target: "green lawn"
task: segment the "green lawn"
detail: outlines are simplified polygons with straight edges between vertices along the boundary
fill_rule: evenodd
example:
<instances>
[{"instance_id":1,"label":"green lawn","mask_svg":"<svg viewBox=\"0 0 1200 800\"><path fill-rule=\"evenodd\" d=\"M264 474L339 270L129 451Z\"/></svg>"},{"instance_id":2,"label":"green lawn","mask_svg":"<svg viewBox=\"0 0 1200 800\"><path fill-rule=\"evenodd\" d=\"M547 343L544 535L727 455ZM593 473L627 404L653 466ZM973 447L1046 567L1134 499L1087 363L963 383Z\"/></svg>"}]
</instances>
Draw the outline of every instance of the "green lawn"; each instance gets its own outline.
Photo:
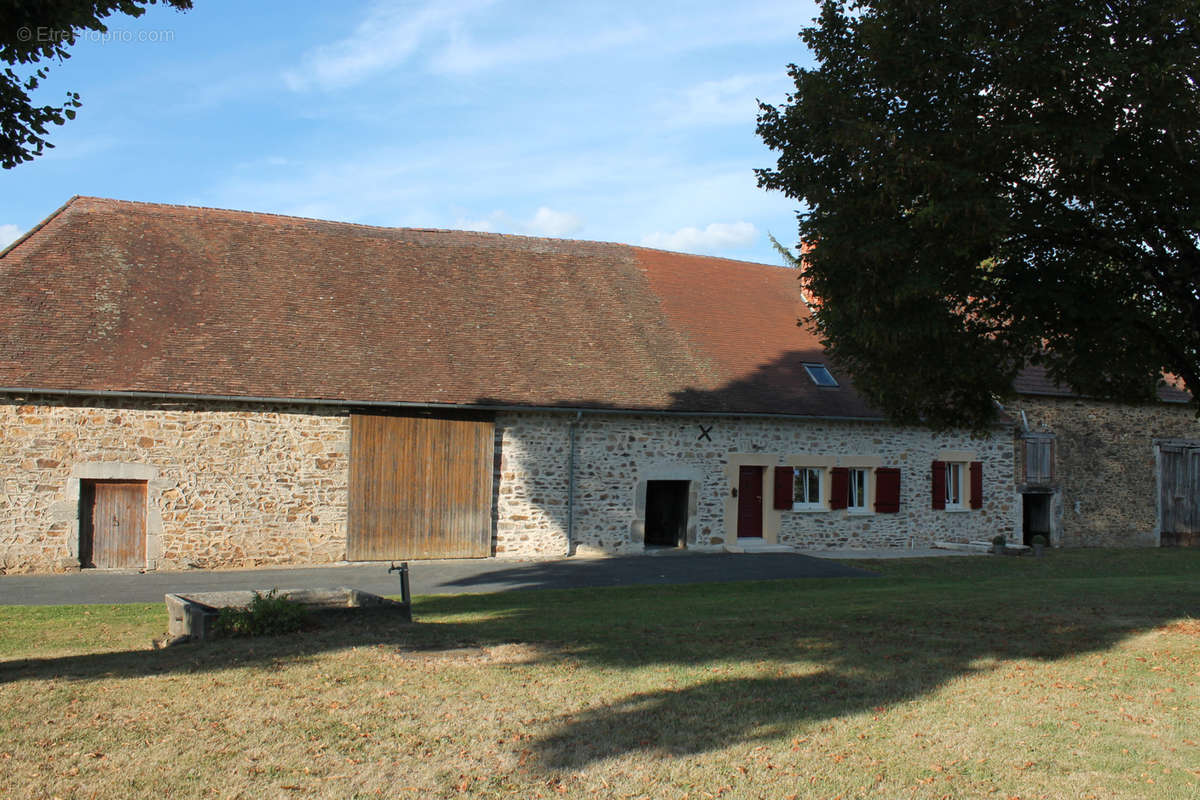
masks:
<instances>
[{"instance_id":1,"label":"green lawn","mask_svg":"<svg viewBox=\"0 0 1200 800\"><path fill-rule=\"evenodd\" d=\"M149 644L166 629L164 606L0 607L0 797L560 797L1197 798L1200 788L1200 550L1052 552L1047 558L959 558L858 562L883 577L416 598L414 626L369 619L288 639L239 640L154 651Z\"/></svg>"}]
</instances>

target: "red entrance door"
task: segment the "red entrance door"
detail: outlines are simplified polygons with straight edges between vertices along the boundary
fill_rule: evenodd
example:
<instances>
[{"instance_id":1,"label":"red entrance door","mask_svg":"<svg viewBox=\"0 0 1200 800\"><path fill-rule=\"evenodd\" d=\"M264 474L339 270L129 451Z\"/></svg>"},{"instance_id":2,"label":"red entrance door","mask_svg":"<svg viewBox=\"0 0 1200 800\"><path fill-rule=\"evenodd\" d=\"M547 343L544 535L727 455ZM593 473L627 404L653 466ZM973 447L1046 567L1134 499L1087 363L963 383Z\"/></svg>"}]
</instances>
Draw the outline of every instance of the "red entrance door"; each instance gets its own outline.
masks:
<instances>
[{"instance_id":1,"label":"red entrance door","mask_svg":"<svg viewBox=\"0 0 1200 800\"><path fill-rule=\"evenodd\" d=\"M762 538L763 480L764 468L760 466L741 466L739 470L738 513L737 534L738 538Z\"/></svg>"}]
</instances>

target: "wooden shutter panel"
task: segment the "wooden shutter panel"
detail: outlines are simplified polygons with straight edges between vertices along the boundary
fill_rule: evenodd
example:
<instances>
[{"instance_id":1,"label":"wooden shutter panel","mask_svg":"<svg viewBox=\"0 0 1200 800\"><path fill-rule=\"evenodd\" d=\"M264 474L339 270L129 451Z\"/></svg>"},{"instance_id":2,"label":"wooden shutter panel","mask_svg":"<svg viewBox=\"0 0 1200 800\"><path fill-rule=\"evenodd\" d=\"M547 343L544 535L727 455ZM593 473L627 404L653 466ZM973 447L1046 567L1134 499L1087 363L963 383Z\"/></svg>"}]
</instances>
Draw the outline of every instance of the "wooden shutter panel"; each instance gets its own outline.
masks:
<instances>
[{"instance_id":1,"label":"wooden shutter panel","mask_svg":"<svg viewBox=\"0 0 1200 800\"><path fill-rule=\"evenodd\" d=\"M900 470L895 468L876 468L875 473L875 492L876 496L875 511L882 513L895 513L899 511L900 497Z\"/></svg>"},{"instance_id":2,"label":"wooden shutter panel","mask_svg":"<svg viewBox=\"0 0 1200 800\"><path fill-rule=\"evenodd\" d=\"M983 500L982 462L975 461L970 463L969 467L970 471L970 506L973 510L982 508Z\"/></svg>"},{"instance_id":3,"label":"wooden shutter panel","mask_svg":"<svg viewBox=\"0 0 1200 800\"><path fill-rule=\"evenodd\" d=\"M932 479L931 483L932 499L932 509L937 510L945 509L946 490L946 464L942 461L934 461L932 464Z\"/></svg>"},{"instance_id":4,"label":"wooden shutter panel","mask_svg":"<svg viewBox=\"0 0 1200 800\"><path fill-rule=\"evenodd\" d=\"M849 472L848 468L836 467L831 470L831 483L829 507L833 510L844 509L848 507L849 480L848 476Z\"/></svg>"},{"instance_id":5,"label":"wooden shutter panel","mask_svg":"<svg viewBox=\"0 0 1200 800\"><path fill-rule=\"evenodd\" d=\"M774 496L773 507L777 510L786 510L791 509L793 502L793 492L794 470L791 466L785 467L776 467L774 471Z\"/></svg>"}]
</instances>

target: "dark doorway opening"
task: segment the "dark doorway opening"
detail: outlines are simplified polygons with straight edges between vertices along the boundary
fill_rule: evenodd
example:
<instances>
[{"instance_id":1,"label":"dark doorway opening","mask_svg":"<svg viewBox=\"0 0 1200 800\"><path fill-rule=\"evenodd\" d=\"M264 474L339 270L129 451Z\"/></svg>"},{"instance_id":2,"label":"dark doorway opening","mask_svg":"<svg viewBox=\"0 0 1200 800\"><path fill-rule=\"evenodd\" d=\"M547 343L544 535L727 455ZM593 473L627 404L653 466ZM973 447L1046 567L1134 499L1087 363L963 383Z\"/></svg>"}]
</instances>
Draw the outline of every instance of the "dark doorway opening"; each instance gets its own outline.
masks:
<instances>
[{"instance_id":1,"label":"dark doorway opening","mask_svg":"<svg viewBox=\"0 0 1200 800\"><path fill-rule=\"evenodd\" d=\"M1023 517L1023 544L1028 546L1032 544L1033 537L1039 535L1045 536L1048 543L1050 539L1051 527L1050 511L1051 507L1051 495L1046 493L1026 493L1022 495Z\"/></svg>"},{"instance_id":2,"label":"dark doorway opening","mask_svg":"<svg viewBox=\"0 0 1200 800\"><path fill-rule=\"evenodd\" d=\"M671 547L684 547L686 543L686 535L690 482L683 480L647 480L645 531L644 544L648 546Z\"/></svg>"}]
</instances>

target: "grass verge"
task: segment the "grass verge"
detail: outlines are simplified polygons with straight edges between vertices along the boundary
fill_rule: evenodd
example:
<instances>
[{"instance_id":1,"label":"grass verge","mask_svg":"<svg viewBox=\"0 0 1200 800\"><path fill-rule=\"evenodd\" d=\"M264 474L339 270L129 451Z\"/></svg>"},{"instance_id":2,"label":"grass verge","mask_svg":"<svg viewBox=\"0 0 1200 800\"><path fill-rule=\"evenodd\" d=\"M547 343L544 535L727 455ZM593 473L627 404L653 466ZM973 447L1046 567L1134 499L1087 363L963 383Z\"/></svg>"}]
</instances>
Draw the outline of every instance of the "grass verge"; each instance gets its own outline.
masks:
<instances>
[{"instance_id":1,"label":"grass verge","mask_svg":"<svg viewBox=\"0 0 1200 800\"><path fill-rule=\"evenodd\" d=\"M1044 559L984 558L854 562L880 572L882 577L417 598L411 627L372 618L291 638L263 638L153 651L148 643L166 627L163 606L0 607L0 794L16 797L560 797L1193 798L1200 795L1200 551L1065 551Z\"/></svg>"}]
</instances>

